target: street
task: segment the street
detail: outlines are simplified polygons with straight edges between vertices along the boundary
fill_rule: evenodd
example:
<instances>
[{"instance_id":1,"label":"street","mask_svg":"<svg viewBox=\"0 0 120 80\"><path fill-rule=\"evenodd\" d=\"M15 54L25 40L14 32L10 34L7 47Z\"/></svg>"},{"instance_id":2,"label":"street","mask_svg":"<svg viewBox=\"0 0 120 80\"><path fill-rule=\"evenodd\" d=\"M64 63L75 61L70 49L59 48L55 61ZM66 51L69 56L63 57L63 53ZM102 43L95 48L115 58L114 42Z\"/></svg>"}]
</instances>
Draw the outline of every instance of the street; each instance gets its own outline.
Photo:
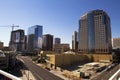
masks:
<instances>
[{"instance_id":1,"label":"street","mask_svg":"<svg viewBox=\"0 0 120 80\"><path fill-rule=\"evenodd\" d=\"M27 57L22 56L18 58L22 59L27 68L31 71L34 76L35 76L36 80L64 80L55 75L46 70L32 62L32 60Z\"/></svg>"},{"instance_id":2,"label":"street","mask_svg":"<svg viewBox=\"0 0 120 80\"><path fill-rule=\"evenodd\" d=\"M105 71L101 73L101 74L97 76L93 79L91 80L107 80L119 69L119 65L116 65L115 67L108 71Z\"/></svg>"}]
</instances>

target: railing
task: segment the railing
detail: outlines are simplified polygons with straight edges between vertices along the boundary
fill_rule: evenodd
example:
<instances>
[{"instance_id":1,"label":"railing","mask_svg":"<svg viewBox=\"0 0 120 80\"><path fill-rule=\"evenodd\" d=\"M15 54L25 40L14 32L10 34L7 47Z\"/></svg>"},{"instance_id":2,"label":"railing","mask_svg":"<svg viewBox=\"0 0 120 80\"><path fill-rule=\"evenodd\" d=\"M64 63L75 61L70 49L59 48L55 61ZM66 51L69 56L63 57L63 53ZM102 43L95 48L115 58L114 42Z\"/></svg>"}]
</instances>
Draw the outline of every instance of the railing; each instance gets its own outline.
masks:
<instances>
[{"instance_id":1,"label":"railing","mask_svg":"<svg viewBox=\"0 0 120 80\"><path fill-rule=\"evenodd\" d=\"M11 80L23 80L19 78L6 72L1 70L0 69L0 74L6 77Z\"/></svg>"},{"instance_id":2,"label":"railing","mask_svg":"<svg viewBox=\"0 0 120 80\"><path fill-rule=\"evenodd\" d=\"M120 69L114 74L113 75L113 76L108 79L111 80L116 80L120 79L119 75L120 77Z\"/></svg>"}]
</instances>

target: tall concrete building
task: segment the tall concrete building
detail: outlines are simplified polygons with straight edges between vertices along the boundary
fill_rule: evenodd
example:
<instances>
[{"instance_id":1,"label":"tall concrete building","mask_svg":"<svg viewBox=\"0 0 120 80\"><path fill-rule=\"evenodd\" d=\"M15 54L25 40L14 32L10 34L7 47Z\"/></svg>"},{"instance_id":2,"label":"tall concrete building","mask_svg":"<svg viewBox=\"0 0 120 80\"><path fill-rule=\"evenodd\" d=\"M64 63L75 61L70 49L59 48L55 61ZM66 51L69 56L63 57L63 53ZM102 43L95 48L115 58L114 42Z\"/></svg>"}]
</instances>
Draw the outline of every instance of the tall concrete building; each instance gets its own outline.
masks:
<instances>
[{"instance_id":1,"label":"tall concrete building","mask_svg":"<svg viewBox=\"0 0 120 80\"><path fill-rule=\"evenodd\" d=\"M1 51L4 46L4 43L0 41L0 49Z\"/></svg>"},{"instance_id":2,"label":"tall concrete building","mask_svg":"<svg viewBox=\"0 0 120 80\"><path fill-rule=\"evenodd\" d=\"M54 44L60 44L61 43L61 39L59 38L55 38L54 40Z\"/></svg>"},{"instance_id":3,"label":"tall concrete building","mask_svg":"<svg viewBox=\"0 0 120 80\"><path fill-rule=\"evenodd\" d=\"M120 48L120 38L113 38L112 43L114 44L112 45L114 49L119 48Z\"/></svg>"},{"instance_id":4,"label":"tall concrete building","mask_svg":"<svg viewBox=\"0 0 120 80\"><path fill-rule=\"evenodd\" d=\"M94 10L92 11L91 11L83 15L79 21L79 52L84 53L111 53L112 46L111 45L111 29L110 18L106 12L102 10Z\"/></svg>"},{"instance_id":5,"label":"tall concrete building","mask_svg":"<svg viewBox=\"0 0 120 80\"><path fill-rule=\"evenodd\" d=\"M25 37L24 30L20 29L16 30L11 32L11 39L9 45L10 49L18 51L23 51L24 49L24 41Z\"/></svg>"},{"instance_id":6,"label":"tall concrete building","mask_svg":"<svg viewBox=\"0 0 120 80\"><path fill-rule=\"evenodd\" d=\"M43 27L39 25L37 25L30 27L28 30L27 43L27 47L28 51L33 51L35 49L41 49L42 47L42 39L43 31Z\"/></svg>"},{"instance_id":7,"label":"tall concrete building","mask_svg":"<svg viewBox=\"0 0 120 80\"><path fill-rule=\"evenodd\" d=\"M48 51L52 51L53 47L53 35L47 34L45 35L43 35L43 50Z\"/></svg>"},{"instance_id":8,"label":"tall concrete building","mask_svg":"<svg viewBox=\"0 0 120 80\"><path fill-rule=\"evenodd\" d=\"M27 50L27 35L25 35L24 45L24 49Z\"/></svg>"},{"instance_id":9,"label":"tall concrete building","mask_svg":"<svg viewBox=\"0 0 120 80\"><path fill-rule=\"evenodd\" d=\"M78 32L74 31L74 33L72 37L72 48L73 50L77 50L78 48L78 38L77 40L78 36Z\"/></svg>"}]
</instances>

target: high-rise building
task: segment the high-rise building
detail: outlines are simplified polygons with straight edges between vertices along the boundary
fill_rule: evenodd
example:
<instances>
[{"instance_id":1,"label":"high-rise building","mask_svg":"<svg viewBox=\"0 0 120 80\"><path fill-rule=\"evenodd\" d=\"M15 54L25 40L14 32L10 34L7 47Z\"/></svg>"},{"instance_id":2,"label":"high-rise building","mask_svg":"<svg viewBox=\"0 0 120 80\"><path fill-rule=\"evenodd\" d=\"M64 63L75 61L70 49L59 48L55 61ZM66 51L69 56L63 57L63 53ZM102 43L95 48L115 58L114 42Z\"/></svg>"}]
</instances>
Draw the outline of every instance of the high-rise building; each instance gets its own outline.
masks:
<instances>
[{"instance_id":1,"label":"high-rise building","mask_svg":"<svg viewBox=\"0 0 120 80\"><path fill-rule=\"evenodd\" d=\"M120 38L113 38L112 43L114 44L112 45L114 49L119 48L120 48Z\"/></svg>"},{"instance_id":2,"label":"high-rise building","mask_svg":"<svg viewBox=\"0 0 120 80\"><path fill-rule=\"evenodd\" d=\"M45 35L43 35L43 50L48 51L52 51L53 47L53 35L47 34Z\"/></svg>"},{"instance_id":3,"label":"high-rise building","mask_svg":"<svg viewBox=\"0 0 120 80\"><path fill-rule=\"evenodd\" d=\"M4 43L0 41L0 49L1 51L4 46Z\"/></svg>"},{"instance_id":4,"label":"high-rise building","mask_svg":"<svg viewBox=\"0 0 120 80\"><path fill-rule=\"evenodd\" d=\"M27 50L27 35L25 35L24 45L24 49Z\"/></svg>"},{"instance_id":5,"label":"high-rise building","mask_svg":"<svg viewBox=\"0 0 120 80\"><path fill-rule=\"evenodd\" d=\"M42 39L43 31L43 27L39 25L37 25L30 27L28 30L28 35L27 40L28 38L27 42L28 40L27 47L28 51L33 51L35 49L41 49L42 47Z\"/></svg>"},{"instance_id":6,"label":"high-rise building","mask_svg":"<svg viewBox=\"0 0 120 80\"><path fill-rule=\"evenodd\" d=\"M74 31L74 33L72 37L72 48L73 50L77 50L78 48L78 40L77 42L78 38L77 40L78 36L78 32Z\"/></svg>"},{"instance_id":7,"label":"high-rise building","mask_svg":"<svg viewBox=\"0 0 120 80\"><path fill-rule=\"evenodd\" d=\"M11 39L9 45L10 49L18 51L23 51L24 49L24 41L25 37L24 30L20 29L16 30L11 32Z\"/></svg>"},{"instance_id":8,"label":"high-rise building","mask_svg":"<svg viewBox=\"0 0 120 80\"><path fill-rule=\"evenodd\" d=\"M54 40L54 44L60 44L61 42L60 38L55 38Z\"/></svg>"},{"instance_id":9,"label":"high-rise building","mask_svg":"<svg viewBox=\"0 0 120 80\"><path fill-rule=\"evenodd\" d=\"M79 21L79 52L84 53L111 53L112 46L111 45L111 31L110 18L106 12L102 10L94 10L92 11L91 11L83 15Z\"/></svg>"}]
</instances>

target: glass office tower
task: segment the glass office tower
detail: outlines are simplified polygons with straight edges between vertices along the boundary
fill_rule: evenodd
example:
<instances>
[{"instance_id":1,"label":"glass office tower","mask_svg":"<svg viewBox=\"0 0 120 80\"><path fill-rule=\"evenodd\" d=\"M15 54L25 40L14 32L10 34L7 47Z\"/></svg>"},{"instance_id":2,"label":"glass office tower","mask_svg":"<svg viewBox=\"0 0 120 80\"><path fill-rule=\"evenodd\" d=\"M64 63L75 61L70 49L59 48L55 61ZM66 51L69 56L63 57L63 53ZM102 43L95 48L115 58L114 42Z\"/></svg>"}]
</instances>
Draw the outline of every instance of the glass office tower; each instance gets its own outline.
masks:
<instances>
[{"instance_id":1,"label":"glass office tower","mask_svg":"<svg viewBox=\"0 0 120 80\"><path fill-rule=\"evenodd\" d=\"M30 27L28 30L28 47L27 45L28 51L33 51L35 49L41 49L42 47L42 37L43 31L43 27L39 25L37 25Z\"/></svg>"},{"instance_id":2,"label":"glass office tower","mask_svg":"<svg viewBox=\"0 0 120 80\"><path fill-rule=\"evenodd\" d=\"M83 15L79 21L79 47L78 45L79 49L79 52L84 53L111 53L112 46L111 45L111 31L110 18L105 11L101 10L95 10L91 11Z\"/></svg>"},{"instance_id":3,"label":"glass office tower","mask_svg":"<svg viewBox=\"0 0 120 80\"><path fill-rule=\"evenodd\" d=\"M59 38L55 38L54 40L54 44L60 44L61 43L61 39Z\"/></svg>"},{"instance_id":4,"label":"glass office tower","mask_svg":"<svg viewBox=\"0 0 120 80\"><path fill-rule=\"evenodd\" d=\"M52 51L53 49L53 35L49 34L45 34L44 36L43 34L43 50L48 51Z\"/></svg>"}]
</instances>

